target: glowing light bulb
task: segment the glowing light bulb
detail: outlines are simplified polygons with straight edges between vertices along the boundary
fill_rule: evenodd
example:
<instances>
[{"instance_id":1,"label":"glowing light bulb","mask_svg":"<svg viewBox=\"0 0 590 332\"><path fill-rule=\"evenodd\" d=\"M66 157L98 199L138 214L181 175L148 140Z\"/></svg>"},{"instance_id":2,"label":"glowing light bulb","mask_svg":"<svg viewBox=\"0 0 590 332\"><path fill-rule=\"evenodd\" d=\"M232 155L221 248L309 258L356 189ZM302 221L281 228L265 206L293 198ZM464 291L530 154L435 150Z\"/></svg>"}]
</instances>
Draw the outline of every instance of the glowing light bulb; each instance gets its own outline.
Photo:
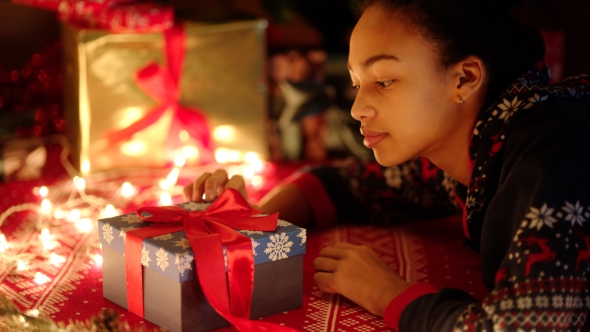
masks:
<instances>
[{"instance_id":1,"label":"glowing light bulb","mask_svg":"<svg viewBox=\"0 0 590 332\"><path fill-rule=\"evenodd\" d=\"M215 150L215 160L220 163L227 163L229 158L228 159L229 150L224 148L219 148Z\"/></svg>"},{"instance_id":2,"label":"glowing light bulb","mask_svg":"<svg viewBox=\"0 0 590 332\"><path fill-rule=\"evenodd\" d=\"M83 160L81 164L81 172L84 174L88 174L90 171L90 161L88 160Z\"/></svg>"},{"instance_id":3,"label":"glowing light bulb","mask_svg":"<svg viewBox=\"0 0 590 332\"><path fill-rule=\"evenodd\" d=\"M55 219L61 219L65 218L65 212L62 210L58 208L56 208L53 215Z\"/></svg>"},{"instance_id":4,"label":"glowing light bulb","mask_svg":"<svg viewBox=\"0 0 590 332\"><path fill-rule=\"evenodd\" d=\"M9 249L9 245L4 234L0 234L0 253L4 253Z\"/></svg>"},{"instance_id":5,"label":"glowing light bulb","mask_svg":"<svg viewBox=\"0 0 590 332\"><path fill-rule=\"evenodd\" d=\"M95 263L95 264L100 265L102 265L103 261L103 257L99 254L95 254L93 258Z\"/></svg>"},{"instance_id":6,"label":"glowing light bulb","mask_svg":"<svg viewBox=\"0 0 590 332\"><path fill-rule=\"evenodd\" d=\"M39 234L39 239L44 242L46 241L50 241L51 239L51 235L48 229L47 228L43 228L41 231L40 236Z\"/></svg>"},{"instance_id":7,"label":"glowing light bulb","mask_svg":"<svg viewBox=\"0 0 590 332\"><path fill-rule=\"evenodd\" d=\"M28 265L25 261L19 260L17 263L17 271L23 271L27 269Z\"/></svg>"},{"instance_id":8,"label":"glowing light bulb","mask_svg":"<svg viewBox=\"0 0 590 332\"><path fill-rule=\"evenodd\" d=\"M104 209L100 212L99 217L102 218L108 218L116 216L119 214L116 208L111 204L107 204Z\"/></svg>"},{"instance_id":9,"label":"glowing light bulb","mask_svg":"<svg viewBox=\"0 0 590 332\"><path fill-rule=\"evenodd\" d=\"M75 226L78 231L82 233L89 233L94 229L93 224L90 218L83 218L76 222Z\"/></svg>"},{"instance_id":10,"label":"glowing light bulb","mask_svg":"<svg viewBox=\"0 0 590 332\"><path fill-rule=\"evenodd\" d=\"M161 179L159 182L159 185L162 190L166 190L170 189L171 186L169 182L165 179Z\"/></svg>"},{"instance_id":11,"label":"glowing light bulb","mask_svg":"<svg viewBox=\"0 0 590 332\"><path fill-rule=\"evenodd\" d=\"M81 214L79 210L77 209L72 209L69 213L67 219L72 222L75 222L79 220L81 216Z\"/></svg>"},{"instance_id":12,"label":"glowing light bulb","mask_svg":"<svg viewBox=\"0 0 590 332\"><path fill-rule=\"evenodd\" d=\"M251 184L255 187L258 187L262 185L263 181L263 180L262 176L258 175L254 175L251 180Z\"/></svg>"},{"instance_id":13,"label":"glowing light bulb","mask_svg":"<svg viewBox=\"0 0 590 332\"><path fill-rule=\"evenodd\" d=\"M176 167L182 167L184 166L186 162L186 158L182 155L177 155L174 160L174 163Z\"/></svg>"},{"instance_id":14,"label":"glowing light bulb","mask_svg":"<svg viewBox=\"0 0 590 332\"><path fill-rule=\"evenodd\" d=\"M241 166L236 165L232 165L227 168L228 177L230 178L234 176L234 175L238 175L242 173L242 171Z\"/></svg>"},{"instance_id":15,"label":"glowing light bulb","mask_svg":"<svg viewBox=\"0 0 590 332\"><path fill-rule=\"evenodd\" d=\"M244 157L245 162L250 165L255 172L259 172L263 170L264 168L264 162L260 159L258 154L254 152L247 152Z\"/></svg>"},{"instance_id":16,"label":"glowing light bulb","mask_svg":"<svg viewBox=\"0 0 590 332\"><path fill-rule=\"evenodd\" d=\"M228 153L227 158L229 162L236 162L240 161L242 156L241 152L240 152L236 150L230 150Z\"/></svg>"},{"instance_id":17,"label":"glowing light bulb","mask_svg":"<svg viewBox=\"0 0 590 332\"><path fill-rule=\"evenodd\" d=\"M41 212L45 214L49 214L51 210L52 206L51 202L46 198L42 200L41 205Z\"/></svg>"},{"instance_id":18,"label":"glowing light bulb","mask_svg":"<svg viewBox=\"0 0 590 332\"><path fill-rule=\"evenodd\" d=\"M39 196L43 197L47 197L48 193L48 188L45 186L43 186L39 188Z\"/></svg>"},{"instance_id":19,"label":"glowing light bulb","mask_svg":"<svg viewBox=\"0 0 590 332\"><path fill-rule=\"evenodd\" d=\"M53 236L52 236L47 228L43 228L39 236L39 240L41 241L43 249L46 250L50 250L54 249L57 245L57 241L53 241Z\"/></svg>"},{"instance_id":20,"label":"glowing light bulb","mask_svg":"<svg viewBox=\"0 0 590 332\"><path fill-rule=\"evenodd\" d=\"M171 171L168 175L166 179L171 186L174 186L176 183L177 182L180 171L179 169L175 167Z\"/></svg>"},{"instance_id":21,"label":"glowing light bulb","mask_svg":"<svg viewBox=\"0 0 590 332\"><path fill-rule=\"evenodd\" d=\"M195 160L199 157L200 153L197 147L193 146L184 146L181 150L184 157L189 160Z\"/></svg>"},{"instance_id":22,"label":"glowing light bulb","mask_svg":"<svg viewBox=\"0 0 590 332\"><path fill-rule=\"evenodd\" d=\"M31 309L27 311L27 315L33 317L38 317L40 313L38 309Z\"/></svg>"},{"instance_id":23,"label":"glowing light bulb","mask_svg":"<svg viewBox=\"0 0 590 332\"><path fill-rule=\"evenodd\" d=\"M163 206L168 206L172 205L172 198L170 194L166 192L160 194L160 205Z\"/></svg>"},{"instance_id":24,"label":"glowing light bulb","mask_svg":"<svg viewBox=\"0 0 590 332\"><path fill-rule=\"evenodd\" d=\"M44 284L51 281L51 279L47 276L40 272L37 272L35 275L34 282L38 284Z\"/></svg>"},{"instance_id":25,"label":"glowing light bulb","mask_svg":"<svg viewBox=\"0 0 590 332\"><path fill-rule=\"evenodd\" d=\"M62 256L55 253L51 253L49 260L49 262L51 265L58 266L62 265L66 260L65 257Z\"/></svg>"},{"instance_id":26,"label":"glowing light bulb","mask_svg":"<svg viewBox=\"0 0 590 332\"><path fill-rule=\"evenodd\" d=\"M253 152L246 152L244 156L244 160L245 162L250 164L260 159L257 153Z\"/></svg>"},{"instance_id":27,"label":"glowing light bulb","mask_svg":"<svg viewBox=\"0 0 590 332\"><path fill-rule=\"evenodd\" d=\"M214 139L220 142L230 142L234 141L236 135L234 126L228 125L220 125L222 126L217 126L213 131L213 135Z\"/></svg>"},{"instance_id":28,"label":"glowing light bulb","mask_svg":"<svg viewBox=\"0 0 590 332\"><path fill-rule=\"evenodd\" d=\"M86 186L86 182L83 178L76 176L73 178L73 182L76 188L80 191L81 191L85 190Z\"/></svg>"},{"instance_id":29,"label":"glowing light bulb","mask_svg":"<svg viewBox=\"0 0 590 332\"><path fill-rule=\"evenodd\" d=\"M254 170L250 167L248 166L244 166L242 170L242 175L245 179L249 179L253 178L255 174Z\"/></svg>"},{"instance_id":30,"label":"glowing light bulb","mask_svg":"<svg viewBox=\"0 0 590 332\"><path fill-rule=\"evenodd\" d=\"M121 191L122 196L127 197L132 197L134 194L135 196L135 190L134 186L130 183L129 182L125 182L122 184Z\"/></svg>"}]
</instances>

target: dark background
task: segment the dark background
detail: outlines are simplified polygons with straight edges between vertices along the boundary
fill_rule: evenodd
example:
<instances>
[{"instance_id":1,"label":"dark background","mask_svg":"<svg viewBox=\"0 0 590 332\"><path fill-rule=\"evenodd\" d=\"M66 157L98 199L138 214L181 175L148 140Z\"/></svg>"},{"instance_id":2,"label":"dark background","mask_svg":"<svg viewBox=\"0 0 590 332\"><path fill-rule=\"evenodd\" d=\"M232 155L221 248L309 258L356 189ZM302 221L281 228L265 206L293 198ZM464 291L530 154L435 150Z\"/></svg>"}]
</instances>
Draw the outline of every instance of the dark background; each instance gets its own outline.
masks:
<instances>
[{"instance_id":1,"label":"dark background","mask_svg":"<svg viewBox=\"0 0 590 332\"><path fill-rule=\"evenodd\" d=\"M355 15L351 9L350 0L213 0L207 1L171 0L167 2L174 5L182 12L198 12L202 15L217 18L245 13L257 16L267 16L271 22L269 41L269 49L298 48L321 48L326 50L329 55L346 55L347 49L348 37L356 19ZM565 35L564 55L564 76L590 72L590 0L525 0L521 8L516 9L514 14L526 24L538 29L562 31ZM0 0L0 67L6 70L17 69L29 61L31 55L45 44L59 38L59 27L52 12L15 5L6 0Z\"/></svg>"}]
</instances>

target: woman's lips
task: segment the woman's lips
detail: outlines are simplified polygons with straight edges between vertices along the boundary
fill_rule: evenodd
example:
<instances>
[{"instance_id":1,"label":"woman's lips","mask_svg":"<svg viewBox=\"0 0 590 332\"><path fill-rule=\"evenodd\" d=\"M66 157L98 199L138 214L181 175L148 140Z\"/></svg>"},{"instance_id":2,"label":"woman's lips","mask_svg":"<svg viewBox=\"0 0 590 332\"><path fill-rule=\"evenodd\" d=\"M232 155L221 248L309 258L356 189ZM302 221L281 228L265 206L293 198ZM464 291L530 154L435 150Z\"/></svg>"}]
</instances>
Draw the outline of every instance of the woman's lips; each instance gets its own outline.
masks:
<instances>
[{"instance_id":1,"label":"woman's lips","mask_svg":"<svg viewBox=\"0 0 590 332\"><path fill-rule=\"evenodd\" d=\"M383 133L371 131L369 130L361 129L361 134L365 137L363 142L366 147L368 148L372 148L374 147L380 142L388 136L388 134L387 133Z\"/></svg>"}]
</instances>

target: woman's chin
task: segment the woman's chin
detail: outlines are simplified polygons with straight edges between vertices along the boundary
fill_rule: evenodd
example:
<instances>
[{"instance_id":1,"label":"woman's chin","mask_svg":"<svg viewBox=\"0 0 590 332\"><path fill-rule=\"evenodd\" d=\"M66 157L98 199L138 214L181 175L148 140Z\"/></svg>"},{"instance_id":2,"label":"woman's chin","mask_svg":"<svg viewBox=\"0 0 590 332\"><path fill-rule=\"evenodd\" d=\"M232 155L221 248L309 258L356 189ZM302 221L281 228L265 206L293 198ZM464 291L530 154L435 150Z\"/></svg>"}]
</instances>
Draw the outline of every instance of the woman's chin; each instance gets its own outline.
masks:
<instances>
[{"instance_id":1,"label":"woman's chin","mask_svg":"<svg viewBox=\"0 0 590 332\"><path fill-rule=\"evenodd\" d=\"M381 165L386 167L390 167L402 164L408 161L410 159L406 158L401 158L400 159L401 155L397 155L390 152L388 153L383 153L383 151L379 151L379 150L374 148L373 151L376 161Z\"/></svg>"}]
</instances>

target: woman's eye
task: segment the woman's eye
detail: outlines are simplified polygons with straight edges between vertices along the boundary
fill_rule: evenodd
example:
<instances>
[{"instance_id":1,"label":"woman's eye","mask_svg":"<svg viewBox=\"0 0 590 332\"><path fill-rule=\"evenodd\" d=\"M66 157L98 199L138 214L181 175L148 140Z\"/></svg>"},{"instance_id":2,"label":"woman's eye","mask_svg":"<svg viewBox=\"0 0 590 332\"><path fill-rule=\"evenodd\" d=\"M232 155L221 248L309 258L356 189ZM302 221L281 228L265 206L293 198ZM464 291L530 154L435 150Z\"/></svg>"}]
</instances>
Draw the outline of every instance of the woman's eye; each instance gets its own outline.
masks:
<instances>
[{"instance_id":1,"label":"woman's eye","mask_svg":"<svg viewBox=\"0 0 590 332\"><path fill-rule=\"evenodd\" d=\"M377 81L376 84L380 85L382 87L386 87L390 85L394 80L387 80L383 81Z\"/></svg>"}]
</instances>

